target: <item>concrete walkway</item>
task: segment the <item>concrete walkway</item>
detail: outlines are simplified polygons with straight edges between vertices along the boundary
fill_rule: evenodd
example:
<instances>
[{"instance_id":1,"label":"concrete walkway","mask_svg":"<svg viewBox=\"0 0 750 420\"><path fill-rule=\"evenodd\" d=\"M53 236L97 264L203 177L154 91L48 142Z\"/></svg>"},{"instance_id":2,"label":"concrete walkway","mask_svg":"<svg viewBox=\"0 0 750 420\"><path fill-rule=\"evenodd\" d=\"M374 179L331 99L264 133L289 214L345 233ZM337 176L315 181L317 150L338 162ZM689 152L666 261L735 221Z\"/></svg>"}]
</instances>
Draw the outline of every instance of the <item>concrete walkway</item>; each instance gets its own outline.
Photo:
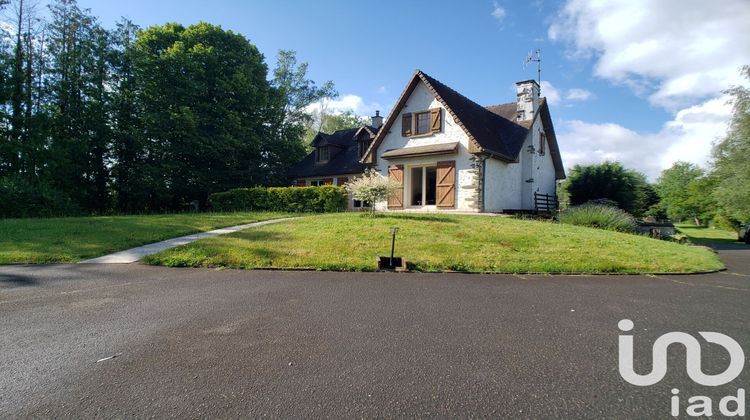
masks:
<instances>
[{"instance_id":1,"label":"concrete walkway","mask_svg":"<svg viewBox=\"0 0 750 420\"><path fill-rule=\"evenodd\" d=\"M188 244L197 240L236 232L250 228L296 219L295 218L282 218L252 223L229 227L183 236L130 249L99 257L87 260L81 261L80 264L126 264L135 262L149 255L182 245Z\"/></svg>"}]
</instances>

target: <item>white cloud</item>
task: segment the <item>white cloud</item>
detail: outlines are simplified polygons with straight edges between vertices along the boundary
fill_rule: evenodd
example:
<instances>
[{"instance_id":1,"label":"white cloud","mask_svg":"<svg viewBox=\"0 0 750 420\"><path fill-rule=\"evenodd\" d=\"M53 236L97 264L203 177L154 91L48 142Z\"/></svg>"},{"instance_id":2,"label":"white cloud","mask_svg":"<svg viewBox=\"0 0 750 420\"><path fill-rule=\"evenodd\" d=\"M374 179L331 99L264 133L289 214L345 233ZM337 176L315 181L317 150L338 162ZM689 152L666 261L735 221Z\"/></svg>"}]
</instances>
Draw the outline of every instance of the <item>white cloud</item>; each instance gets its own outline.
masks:
<instances>
[{"instance_id":1,"label":"white cloud","mask_svg":"<svg viewBox=\"0 0 750 420\"><path fill-rule=\"evenodd\" d=\"M578 88L572 88L564 91L557 88L549 81L542 81L540 86L541 90L541 95L546 97L549 104L554 106L559 105L566 101L569 102L580 101L578 102L586 101L594 97L593 93L587 90Z\"/></svg>"},{"instance_id":2,"label":"white cloud","mask_svg":"<svg viewBox=\"0 0 750 420\"><path fill-rule=\"evenodd\" d=\"M587 90L578 88L573 88L566 91L565 99L571 101L586 101L594 97L593 93Z\"/></svg>"},{"instance_id":3,"label":"white cloud","mask_svg":"<svg viewBox=\"0 0 750 420\"><path fill-rule=\"evenodd\" d=\"M551 84L550 82L546 81L541 81L540 92L541 96L545 96L549 104L554 106L559 104L561 100L561 95L558 89Z\"/></svg>"},{"instance_id":4,"label":"white cloud","mask_svg":"<svg viewBox=\"0 0 750 420\"><path fill-rule=\"evenodd\" d=\"M621 161L624 165L642 171L652 179L675 161L682 160L705 166L709 160L712 142L725 135L732 110L721 92L732 85L748 85L738 72L741 66L750 62L750 32L746 29L750 18L750 3L746 0L724 0L720 6L699 0L567 0L548 30L549 39L568 42L572 59L594 58L594 75L611 82L629 87L637 95L646 97L651 105L662 107L671 113L673 117L656 132L640 133L617 124L594 124L581 121L563 121L558 128L559 138L566 166L582 163L594 163L609 159ZM569 100L586 96L572 89L562 98Z\"/></svg>"},{"instance_id":5,"label":"white cloud","mask_svg":"<svg viewBox=\"0 0 750 420\"><path fill-rule=\"evenodd\" d=\"M614 123L597 124L584 122L579 120L563 121L557 127L557 136L565 165L569 168L576 164L585 164L600 163L606 160L621 162L625 167L635 169L647 175L651 180L655 180L663 169L670 167L675 161L687 161L706 167L713 142L724 135L732 110L727 97L719 97L679 111L672 120L666 122L658 132L650 133L639 133Z\"/></svg>"},{"instance_id":6,"label":"white cloud","mask_svg":"<svg viewBox=\"0 0 750 420\"><path fill-rule=\"evenodd\" d=\"M630 86L639 94L647 95L651 103L674 111L710 97L715 97L730 85L743 83L739 73L739 67L750 62L750 32L746 29L750 18L750 3L746 0L725 0L719 5L701 0L568 0L548 30L550 39L569 41L575 56L594 56L596 60L595 74L605 79Z\"/></svg>"},{"instance_id":7,"label":"white cloud","mask_svg":"<svg viewBox=\"0 0 750 420\"><path fill-rule=\"evenodd\" d=\"M493 10L491 14L495 19L501 20L506 16L506 12L504 8L499 5L497 1L493 1Z\"/></svg>"}]
</instances>

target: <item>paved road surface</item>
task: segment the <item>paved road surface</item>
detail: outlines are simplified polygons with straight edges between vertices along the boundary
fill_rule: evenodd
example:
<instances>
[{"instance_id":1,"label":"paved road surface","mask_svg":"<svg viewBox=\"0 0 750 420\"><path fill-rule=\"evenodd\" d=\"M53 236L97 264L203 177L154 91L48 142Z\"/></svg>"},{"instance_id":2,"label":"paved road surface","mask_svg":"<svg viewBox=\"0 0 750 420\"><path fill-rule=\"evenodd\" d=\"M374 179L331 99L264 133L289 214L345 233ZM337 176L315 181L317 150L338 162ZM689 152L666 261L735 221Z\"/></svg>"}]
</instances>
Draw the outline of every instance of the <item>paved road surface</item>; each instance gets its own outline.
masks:
<instances>
[{"instance_id":1,"label":"paved road surface","mask_svg":"<svg viewBox=\"0 0 750 420\"><path fill-rule=\"evenodd\" d=\"M670 369L663 382L643 389L624 382L617 373L617 322L625 317L635 321L636 367L641 373L650 370L650 347L656 337L669 331L718 331L732 336L750 355L750 247L721 251L730 269L726 272L699 276L539 276L293 272L175 269L135 265L0 266L0 417L143 417L147 416L206 417L270 416L274 417L477 416L584 418L669 417L670 388L677 387L684 398L698 394L717 398L750 386L750 366L731 384L714 388L699 387L686 377L682 352L671 352ZM727 354L714 345L704 345L704 370L717 373L729 364Z\"/></svg>"}]
</instances>

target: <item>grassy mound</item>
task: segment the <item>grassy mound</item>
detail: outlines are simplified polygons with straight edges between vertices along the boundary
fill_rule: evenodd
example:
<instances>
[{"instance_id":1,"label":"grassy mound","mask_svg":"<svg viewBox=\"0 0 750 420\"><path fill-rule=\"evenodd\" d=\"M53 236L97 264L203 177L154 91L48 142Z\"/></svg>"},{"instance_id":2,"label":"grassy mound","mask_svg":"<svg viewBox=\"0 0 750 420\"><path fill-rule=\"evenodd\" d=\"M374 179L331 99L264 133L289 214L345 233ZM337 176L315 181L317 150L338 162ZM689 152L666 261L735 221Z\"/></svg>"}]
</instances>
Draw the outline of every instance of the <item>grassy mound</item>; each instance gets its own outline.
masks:
<instances>
[{"instance_id":1,"label":"grassy mound","mask_svg":"<svg viewBox=\"0 0 750 420\"><path fill-rule=\"evenodd\" d=\"M376 256L389 254L390 246L390 226L399 226L395 255L406 257L411 269L418 271L589 273L696 272L723 268L717 256L707 249L651 239L646 237L576 226L499 217L416 214L387 214L372 218L360 214L345 213L313 216L200 241L147 257L146 263L171 266L253 268L306 268L326 270L374 271Z\"/></svg>"}]
</instances>

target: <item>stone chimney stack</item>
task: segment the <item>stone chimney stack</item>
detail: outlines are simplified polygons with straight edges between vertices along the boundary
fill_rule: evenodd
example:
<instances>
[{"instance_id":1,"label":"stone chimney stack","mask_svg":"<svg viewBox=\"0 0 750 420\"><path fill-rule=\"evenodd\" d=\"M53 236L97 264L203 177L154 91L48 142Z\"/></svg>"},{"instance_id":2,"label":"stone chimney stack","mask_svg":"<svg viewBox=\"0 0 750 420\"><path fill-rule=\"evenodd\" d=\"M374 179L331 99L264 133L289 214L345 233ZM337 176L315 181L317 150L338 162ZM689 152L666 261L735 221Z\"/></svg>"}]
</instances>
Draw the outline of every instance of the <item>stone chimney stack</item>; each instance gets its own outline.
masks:
<instances>
[{"instance_id":1,"label":"stone chimney stack","mask_svg":"<svg viewBox=\"0 0 750 420\"><path fill-rule=\"evenodd\" d=\"M517 121L522 121L533 120L538 110L540 102L540 88L538 83L534 80L516 82L517 90Z\"/></svg>"},{"instance_id":2,"label":"stone chimney stack","mask_svg":"<svg viewBox=\"0 0 750 420\"><path fill-rule=\"evenodd\" d=\"M374 117L373 115L371 118L371 126L377 129L378 129L382 126L383 122L383 118L380 114L379 110L377 110Z\"/></svg>"}]
</instances>

